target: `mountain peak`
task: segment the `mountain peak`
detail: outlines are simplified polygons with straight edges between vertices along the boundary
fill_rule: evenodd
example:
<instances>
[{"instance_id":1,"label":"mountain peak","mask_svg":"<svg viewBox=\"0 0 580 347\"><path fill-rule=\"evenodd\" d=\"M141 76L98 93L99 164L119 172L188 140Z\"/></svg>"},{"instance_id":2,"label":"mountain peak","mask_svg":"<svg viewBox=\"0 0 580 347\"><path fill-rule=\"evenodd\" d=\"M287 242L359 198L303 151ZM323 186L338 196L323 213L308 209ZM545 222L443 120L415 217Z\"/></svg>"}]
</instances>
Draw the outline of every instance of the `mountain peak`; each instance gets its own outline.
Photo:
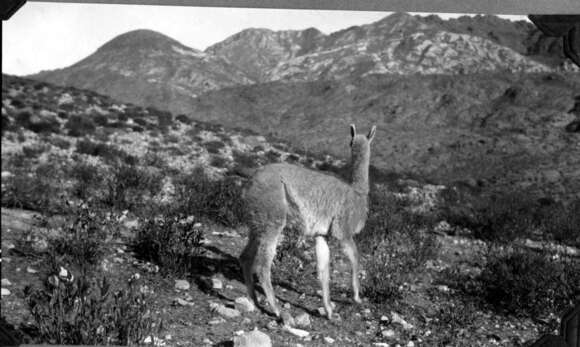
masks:
<instances>
[{"instance_id":1,"label":"mountain peak","mask_svg":"<svg viewBox=\"0 0 580 347\"><path fill-rule=\"evenodd\" d=\"M138 29L136 30L130 31L117 36L100 47L98 51L109 50L114 50L131 48L132 49L166 49L172 46L176 46L180 48L192 49L161 33L147 29Z\"/></svg>"}]
</instances>

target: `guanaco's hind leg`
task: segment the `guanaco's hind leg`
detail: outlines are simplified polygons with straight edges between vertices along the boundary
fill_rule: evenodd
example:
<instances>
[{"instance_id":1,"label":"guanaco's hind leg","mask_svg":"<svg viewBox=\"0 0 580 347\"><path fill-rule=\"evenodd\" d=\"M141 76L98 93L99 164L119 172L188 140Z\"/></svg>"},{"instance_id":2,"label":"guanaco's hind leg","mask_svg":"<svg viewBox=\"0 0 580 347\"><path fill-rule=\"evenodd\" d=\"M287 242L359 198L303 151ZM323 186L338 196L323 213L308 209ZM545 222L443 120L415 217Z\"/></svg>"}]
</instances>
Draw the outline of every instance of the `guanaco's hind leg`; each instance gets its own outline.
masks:
<instances>
[{"instance_id":1,"label":"guanaco's hind leg","mask_svg":"<svg viewBox=\"0 0 580 347\"><path fill-rule=\"evenodd\" d=\"M274 257L275 257L277 244L284 227L284 224L281 225L271 226L265 235L259 240L258 249L256 254L255 263L257 266L257 271L261 286L264 291L267 300L274 314L278 317L280 317L280 310L277 305L273 287L271 280L271 269Z\"/></svg>"},{"instance_id":2,"label":"guanaco's hind leg","mask_svg":"<svg viewBox=\"0 0 580 347\"><path fill-rule=\"evenodd\" d=\"M258 246L254 237L251 234L247 244L239 258L240 265L242 270L243 274L244 281L246 286L249 298L253 301L256 306L260 306L259 305L255 291L254 279L253 277L255 270L255 260Z\"/></svg>"},{"instance_id":3,"label":"guanaco's hind leg","mask_svg":"<svg viewBox=\"0 0 580 347\"><path fill-rule=\"evenodd\" d=\"M360 286L358 274L359 274L359 257L357 247L352 237L344 239L341 243L342 245L343 251L348 258L351 264L352 272L352 278L353 298L355 302L360 304L362 301L359 294L360 290Z\"/></svg>"},{"instance_id":4,"label":"guanaco's hind leg","mask_svg":"<svg viewBox=\"0 0 580 347\"><path fill-rule=\"evenodd\" d=\"M317 261L318 274L320 283L322 288L322 295L323 303L328 319L332 319L332 309L330 299L329 287L330 273L329 274L330 268L330 255L329 248L324 236L316 236L315 238Z\"/></svg>"}]
</instances>

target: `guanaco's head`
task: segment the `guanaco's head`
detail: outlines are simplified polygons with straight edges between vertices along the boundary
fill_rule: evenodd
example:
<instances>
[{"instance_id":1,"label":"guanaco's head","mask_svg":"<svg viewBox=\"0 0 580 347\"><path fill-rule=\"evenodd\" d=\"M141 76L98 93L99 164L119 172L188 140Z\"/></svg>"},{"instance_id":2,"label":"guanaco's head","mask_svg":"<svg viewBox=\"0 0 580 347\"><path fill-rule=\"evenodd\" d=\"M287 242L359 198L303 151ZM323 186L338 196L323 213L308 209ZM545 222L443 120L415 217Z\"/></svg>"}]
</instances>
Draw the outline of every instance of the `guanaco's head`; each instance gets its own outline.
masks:
<instances>
[{"instance_id":1,"label":"guanaco's head","mask_svg":"<svg viewBox=\"0 0 580 347\"><path fill-rule=\"evenodd\" d=\"M352 157L355 162L359 157L363 157L370 156L370 145L375 136L376 130L376 126L373 126L367 135L359 134L356 133L356 128L354 124L350 124L351 136L351 140L350 144Z\"/></svg>"}]
</instances>

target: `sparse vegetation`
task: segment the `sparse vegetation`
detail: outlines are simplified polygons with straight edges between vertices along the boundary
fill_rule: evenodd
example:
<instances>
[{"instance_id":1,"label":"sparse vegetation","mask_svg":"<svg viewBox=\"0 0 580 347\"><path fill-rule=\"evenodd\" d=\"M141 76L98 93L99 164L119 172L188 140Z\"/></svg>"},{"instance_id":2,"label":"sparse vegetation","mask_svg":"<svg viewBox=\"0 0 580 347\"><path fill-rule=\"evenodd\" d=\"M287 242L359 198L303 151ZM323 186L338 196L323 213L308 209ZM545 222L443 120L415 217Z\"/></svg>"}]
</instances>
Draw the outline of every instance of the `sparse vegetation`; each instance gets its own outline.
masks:
<instances>
[{"instance_id":1,"label":"sparse vegetation","mask_svg":"<svg viewBox=\"0 0 580 347\"><path fill-rule=\"evenodd\" d=\"M177 275L184 275L196 272L199 260L204 251L202 247L203 233L201 226L192 215L187 215L181 212L174 211L166 207L160 215L155 214L144 220L142 225L139 229L135 240L134 247L138 257L144 260L153 262L161 266L164 271L168 271Z\"/></svg>"},{"instance_id":2,"label":"sparse vegetation","mask_svg":"<svg viewBox=\"0 0 580 347\"><path fill-rule=\"evenodd\" d=\"M92 119L85 116L74 115L70 116L65 124L65 127L68 131L68 136L78 137L82 137L91 134L96 130L96 126Z\"/></svg>"}]
</instances>

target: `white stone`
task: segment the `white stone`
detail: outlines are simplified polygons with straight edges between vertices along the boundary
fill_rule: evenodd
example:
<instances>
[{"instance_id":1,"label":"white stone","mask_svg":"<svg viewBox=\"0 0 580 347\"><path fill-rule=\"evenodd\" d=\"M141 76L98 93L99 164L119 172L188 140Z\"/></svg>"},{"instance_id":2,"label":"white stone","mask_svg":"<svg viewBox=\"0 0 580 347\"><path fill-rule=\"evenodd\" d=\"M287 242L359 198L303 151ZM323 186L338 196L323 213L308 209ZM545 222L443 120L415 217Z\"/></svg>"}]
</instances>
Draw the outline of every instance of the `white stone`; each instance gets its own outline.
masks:
<instances>
[{"instance_id":1,"label":"white stone","mask_svg":"<svg viewBox=\"0 0 580 347\"><path fill-rule=\"evenodd\" d=\"M239 335L234 337L234 347L271 347L272 343L270 337L266 334L256 329L253 330L253 331Z\"/></svg>"},{"instance_id":2,"label":"white stone","mask_svg":"<svg viewBox=\"0 0 580 347\"><path fill-rule=\"evenodd\" d=\"M254 304L251 300L246 297L239 297L235 299L235 306L239 311L246 312L252 312L256 310L256 308Z\"/></svg>"},{"instance_id":3,"label":"white stone","mask_svg":"<svg viewBox=\"0 0 580 347\"><path fill-rule=\"evenodd\" d=\"M285 325L284 330L298 337L303 338L307 337L310 333L307 331L290 327L291 326L286 326Z\"/></svg>"},{"instance_id":4,"label":"white stone","mask_svg":"<svg viewBox=\"0 0 580 347\"><path fill-rule=\"evenodd\" d=\"M188 281L186 280L175 280L175 289L180 290L188 290L190 289L190 285Z\"/></svg>"},{"instance_id":5,"label":"white stone","mask_svg":"<svg viewBox=\"0 0 580 347\"><path fill-rule=\"evenodd\" d=\"M9 290L5 288L1 288L1 296L7 296L11 294L10 290Z\"/></svg>"},{"instance_id":6,"label":"white stone","mask_svg":"<svg viewBox=\"0 0 580 347\"><path fill-rule=\"evenodd\" d=\"M2 278L1 283L2 286L8 286L12 285L11 281L10 281L6 278Z\"/></svg>"}]
</instances>

